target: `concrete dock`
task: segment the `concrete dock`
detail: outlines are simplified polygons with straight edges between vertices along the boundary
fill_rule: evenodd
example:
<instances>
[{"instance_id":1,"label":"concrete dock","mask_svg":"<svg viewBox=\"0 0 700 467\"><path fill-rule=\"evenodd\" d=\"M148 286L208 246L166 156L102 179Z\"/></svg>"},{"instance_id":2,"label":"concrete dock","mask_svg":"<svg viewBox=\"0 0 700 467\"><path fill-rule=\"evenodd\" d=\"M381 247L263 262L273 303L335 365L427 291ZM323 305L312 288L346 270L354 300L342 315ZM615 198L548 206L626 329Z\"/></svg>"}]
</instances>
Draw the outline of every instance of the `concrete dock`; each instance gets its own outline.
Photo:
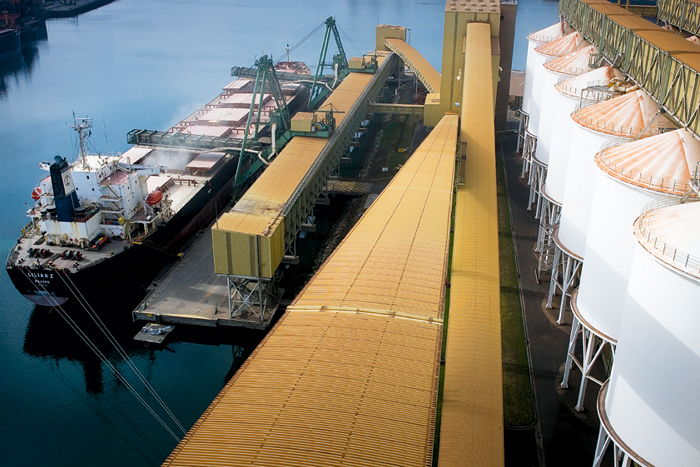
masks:
<instances>
[{"instance_id":1,"label":"concrete dock","mask_svg":"<svg viewBox=\"0 0 700 467\"><path fill-rule=\"evenodd\" d=\"M261 320L252 313L244 313L231 317L229 313L227 281L225 277L220 277L215 274L212 247L211 227L199 233L193 243L182 255L179 261L159 280L154 281L148 295L132 313L133 319L165 324L186 324L211 327L221 326L242 327L256 329L267 329L276 311L276 307L268 307Z\"/></svg>"}]
</instances>

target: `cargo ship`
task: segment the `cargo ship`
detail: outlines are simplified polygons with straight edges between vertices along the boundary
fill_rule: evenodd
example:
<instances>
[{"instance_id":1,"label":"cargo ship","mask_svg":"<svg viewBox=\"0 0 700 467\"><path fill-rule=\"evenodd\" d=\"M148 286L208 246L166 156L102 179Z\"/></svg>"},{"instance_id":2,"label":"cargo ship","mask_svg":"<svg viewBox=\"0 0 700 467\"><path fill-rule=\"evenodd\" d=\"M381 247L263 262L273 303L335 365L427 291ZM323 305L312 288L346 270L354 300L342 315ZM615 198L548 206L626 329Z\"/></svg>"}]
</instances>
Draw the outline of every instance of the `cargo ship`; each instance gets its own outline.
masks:
<instances>
[{"instance_id":1,"label":"cargo ship","mask_svg":"<svg viewBox=\"0 0 700 467\"><path fill-rule=\"evenodd\" d=\"M255 176L261 151L259 146L249 145L247 151L254 154L239 162L241 141L246 131L265 135L277 103L267 91L256 94L253 79L238 78L225 87L220 95L166 132L134 130L128 134L128 141L137 144L119 155L90 154L87 148L91 131L91 118L75 118L70 126L77 132L79 151L73 162L57 155L52 161L40 162L40 168L49 172L30 193L35 203L27 212L30 221L23 229L6 262L6 269L17 290L30 301L40 306L58 306L78 297L103 300L120 291L142 291L192 235L212 222L217 212L227 206L235 189L242 190L247 179ZM308 98L308 89L298 83L284 83L280 88L289 110L297 109Z\"/></svg>"}]
</instances>

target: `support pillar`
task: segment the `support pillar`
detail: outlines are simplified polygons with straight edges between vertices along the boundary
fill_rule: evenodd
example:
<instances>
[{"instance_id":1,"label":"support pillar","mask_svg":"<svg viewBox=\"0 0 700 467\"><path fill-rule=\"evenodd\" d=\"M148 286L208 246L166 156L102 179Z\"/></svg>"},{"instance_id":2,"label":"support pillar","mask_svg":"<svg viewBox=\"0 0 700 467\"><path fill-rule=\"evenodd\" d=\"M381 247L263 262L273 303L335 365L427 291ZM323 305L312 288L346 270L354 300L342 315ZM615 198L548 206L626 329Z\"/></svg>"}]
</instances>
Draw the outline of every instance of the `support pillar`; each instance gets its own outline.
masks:
<instances>
[{"instance_id":1,"label":"support pillar","mask_svg":"<svg viewBox=\"0 0 700 467\"><path fill-rule=\"evenodd\" d=\"M569 388L569 380L570 372L574 364L581 372L581 381L575 409L579 412L584 411L584 399L588 381L590 380L603 387L604 382L592 376L591 371L594 365L602 354L606 344L609 345L614 355L616 340L596 330L585 320L577 306L578 288L572 294L571 304L574 316L570 335L566 361L561 387L565 389ZM578 360L576 356L576 350L580 341L582 360Z\"/></svg>"},{"instance_id":2,"label":"support pillar","mask_svg":"<svg viewBox=\"0 0 700 467\"><path fill-rule=\"evenodd\" d=\"M538 263L536 272L536 276L538 283L543 275L552 270L554 261L555 245L553 234L554 230L559 224L561 212L561 205L547 197L544 185L541 190L542 192L542 203L539 221L538 237L535 250L538 255Z\"/></svg>"},{"instance_id":3,"label":"support pillar","mask_svg":"<svg viewBox=\"0 0 700 467\"><path fill-rule=\"evenodd\" d=\"M525 131L528 125L529 121L529 114L525 112L521 108L520 113L520 119L519 124L517 145L516 149L516 153L521 154L524 148L525 142Z\"/></svg>"},{"instance_id":4,"label":"support pillar","mask_svg":"<svg viewBox=\"0 0 700 467\"><path fill-rule=\"evenodd\" d=\"M565 249L558 237L558 226L553 233L555 245L555 250L549 289L547 305L548 310L553 308L552 301L558 290L561 294L557 324L564 324L564 320L563 316L566 309L567 302L575 286L578 281L583 263L583 259L575 255L571 252Z\"/></svg>"},{"instance_id":5,"label":"support pillar","mask_svg":"<svg viewBox=\"0 0 700 467\"><path fill-rule=\"evenodd\" d=\"M537 141L537 137L529 132L526 127L524 131L524 144L523 148L522 153L523 164L520 178L525 178L526 175L531 169L530 165L536 151Z\"/></svg>"}]
</instances>

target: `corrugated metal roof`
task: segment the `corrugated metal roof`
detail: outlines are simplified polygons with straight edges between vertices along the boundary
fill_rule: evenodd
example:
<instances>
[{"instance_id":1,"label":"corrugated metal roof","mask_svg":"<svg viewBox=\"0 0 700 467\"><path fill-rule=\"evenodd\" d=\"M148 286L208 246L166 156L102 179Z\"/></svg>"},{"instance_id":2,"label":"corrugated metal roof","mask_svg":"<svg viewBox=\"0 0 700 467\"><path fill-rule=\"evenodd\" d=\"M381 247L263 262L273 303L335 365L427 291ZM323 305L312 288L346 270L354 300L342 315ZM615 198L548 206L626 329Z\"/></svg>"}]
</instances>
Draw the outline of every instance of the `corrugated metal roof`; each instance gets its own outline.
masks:
<instances>
[{"instance_id":1,"label":"corrugated metal roof","mask_svg":"<svg viewBox=\"0 0 700 467\"><path fill-rule=\"evenodd\" d=\"M618 24L627 29L633 30L646 29L658 29L657 25L639 16L621 13L617 14L608 14L607 17L611 20Z\"/></svg>"},{"instance_id":2,"label":"corrugated metal roof","mask_svg":"<svg viewBox=\"0 0 700 467\"><path fill-rule=\"evenodd\" d=\"M550 42L559 38L563 36L569 29L568 23L564 21L560 21L548 27L538 31L532 33L527 36L527 39L533 41L537 42L544 43Z\"/></svg>"},{"instance_id":3,"label":"corrugated metal roof","mask_svg":"<svg viewBox=\"0 0 700 467\"><path fill-rule=\"evenodd\" d=\"M618 69L607 65L558 83L554 86L558 91L566 95L577 98L581 97L582 90L588 87L592 84L607 86L612 78L623 78L623 73Z\"/></svg>"},{"instance_id":4,"label":"corrugated metal roof","mask_svg":"<svg viewBox=\"0 0 700 467\"><path fill-rule=\"evenodd\" d=\"M700 53L696 53L684 52L679 53L671 53L672 57L678 60L689 67L693 70L700 70Z\"/></svg>"},{"instance_id":5,"label":"corrugated metal roof","mask_svg":"<svg viewBox=\"0 0 700 467\"><path fill-rule=\"evenodd\" d=\"M695 52L700 53L700 47L692 42L688 41L671 31L665 30L657 27L655 30L643 30L635 31L635 34L641 38L647 41L651 44L664 51L691 52Z\"/></svg>"},{"instance_id":6,"label":"corrugated metal roof","mask_svg":"<svg viewBox=\"0 0 700 467\"><path fill-rule=\"evenodd\" d=\"M457 116L451 115L445 117L408 161L366 213L350 234L343 241L294 302L297 307L344 307L387 311L422 316L426 318L441 318L446 268L446 259L449 236L449 219L451 192L454 168L454 154L457 135Z\"/></svg>"},{"instance_id":7,"label":"corrugated metal roof","mask_svg":"<svg viewBox=\"0 0 700 467\"><path fill-rule=\"evenodd\" d=\"M583 37L577 30L564 36L535 48L535 51L543 55L554 57L565 55L575 51L583 40Z\"/></svg>"},{"instance_id":8,"label":"corrugated metal roof","mask_svg":"<svg viewBox=\"0 0 700 467\"><path fill-rule=\"evenodd\" d=\"M294 137L285 147L282 151L230 211L222 215L218 221L218 229L223 230L262 235L269 235L274 231L270 227L281 222L281 213L284 206L324 147L327 141L323 138L303 137Z\"/></svg>"},{"instance_id":9,"label":"corrugated metal roof","mask_svg":"<svg viewBox=\"0 0 700 467\"><path fill-rule=\"evenodd\" d=\"M658 259L672 268L687 274L695 279L700 281L700 202L692 202L654 209L642 214L635 223L634 232L640 244Z\"/></svg>"},{"instance_id":10,"label":"corrugated metal roof","mask_svg":"<svg viewBox=\"0 0 700 467\"><path fill-rule=\"evenodd\" d=\"M344 113L335 113L336 125L340 125L347 113L357 100L359 96L366 87L374 75L370 73L360 73L352 72L343 81L331 94L326 100L319 110L321 112L331 108L339 110Z\"/></svg>"},{"instance_id":11,"label":"corrugated metal roof","mask_svg":"<svg viewBox=\"0 0 700 467\"><path fill-rule=\"evenodd\" d=\"M604 15L625 15L623 14L634 15L632 13L618 6L619 5L612 4L606 1L607 2L593 3L589 6L594 10Z\"/></svg>"},{"instance_id":12,"label":"corrugated metal roof","mask_svg":"<svg viewBox=\"0 0 700 467\"><path fill-rule=\"evenodd\" d=\"M580 125L589 129L614 136L626 138L634 138L657 116L658 106L642 89L590 106L581 108L571 114L571 118ZM666 116L660 114L645 132L646 137L659 133L659 127L668 127L672 125Z\"/></svg>"},{"instance_id":13,"label":"corrugated metal roof","mask_svg":"<svg viewBox=\"0 0 700 467\"><path fill-rule=\"evenodd\" d=\"M461 141L467 143L466 165L463 185L458 185L456 197L449 317L447 336L439 460L439 467L465 466L494 467L504 465L503 397L499 268L497 208L496 161L494 134L490 34L488 24L472 23L467 26L467 48L463 89Z\"/></svg>"},{"instance_id":14,"label":"corrugated metal roof","mask_svg":"<svg viewBox=\"0 0 700 467\"><path fill-rule=\"evenodd\" d=\"M651 137L609 148L597 154L595 160L598 166L609 175L627 183L660 192L682 195L691 188L689 184L691 176L700 160L700 142L685 128Z\"/></svg>"},{"instance_id":15,"label":"corrugated metal roof","mask_svg":"<svg viewBox=\"0 0 700 467\"><path fill-rule=\"evenodd\" d=\"M402 40L393 38L390 38L385 40L401 51L412 64L416 67L432 88L434 93L440 93L441 78L438 72L418 51Z\"/></svg>"},{"instance_id":16,"label":"corrugated metal roof","mask_svg":"<svg viewBox=\"0 0 700 467\"><path fill-rule=\"evenodd\" d=\"M545 63L544 67L556 73L568 75L579 75L590 71L590 57L592 53L598 53L598 49L593 45L588 44L567 55L553 59Z\"/></svg>"},{"instance_id":17,"label":"corrugated metal roof","mask_svg":"<svg viewBox=\"0 0 700 467\"><path fill-rule=\"evenodd\" d=\"M249 358L165 462L166 466L216 465L225 466L259 465L276 466L304 465L333 466L431 466L442 332L442 313L458 120L454 114L443 118L333 254L319 270L272 331Z\"/></svg>"}]
</instances>

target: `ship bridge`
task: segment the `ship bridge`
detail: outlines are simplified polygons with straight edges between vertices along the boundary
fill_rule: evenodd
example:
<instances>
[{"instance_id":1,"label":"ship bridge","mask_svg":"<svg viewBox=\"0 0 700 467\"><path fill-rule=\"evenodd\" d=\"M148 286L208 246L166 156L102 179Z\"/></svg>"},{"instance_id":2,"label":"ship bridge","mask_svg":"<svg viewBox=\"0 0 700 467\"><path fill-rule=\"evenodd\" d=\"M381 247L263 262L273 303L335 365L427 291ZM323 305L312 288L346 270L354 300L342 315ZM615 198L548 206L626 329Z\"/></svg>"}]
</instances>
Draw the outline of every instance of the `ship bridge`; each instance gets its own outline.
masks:
<instances>
[{"instance_id":1,"label":"ship bridge","mask_svg":"<svg viewBox=\"0 0 700 467\"><path fill-rule=\"evenodd\" d=\"M454 2L447 1L445 19L461 25L454 39L465 42L463 82L458 85L462 114L445 110L433 130L294 301L284 315L166 460L166 466L203 465L356 465L431 466L437 452L440 465L498 466L504 464L495 154L493 86L495 82L491 36L498 33L500 11L485 15L491 23L475 23L475 13L463 12L454 17ZM272 275L270 266L280 260L292 203L263 202L268 212L252 214L241 208L259 202L264 193L256 188L226 219L220 220L217 234L223 252L248 254L249 273ZM294 138L288 151L296 159L309 160L329 149L308 138ZM450 298L444 385L439 382L447 294ZM266 179L265 193L288 190L279 176ZM443 393L439 447L435 438L439 391ZM449 265L453 214L454 228L453 259ZM314 172L313 161L309 167L299 186ZM282 153L265 174L282 161ZM223 265L233 270L234 258Z\"/></svg>"}]
</instances>

